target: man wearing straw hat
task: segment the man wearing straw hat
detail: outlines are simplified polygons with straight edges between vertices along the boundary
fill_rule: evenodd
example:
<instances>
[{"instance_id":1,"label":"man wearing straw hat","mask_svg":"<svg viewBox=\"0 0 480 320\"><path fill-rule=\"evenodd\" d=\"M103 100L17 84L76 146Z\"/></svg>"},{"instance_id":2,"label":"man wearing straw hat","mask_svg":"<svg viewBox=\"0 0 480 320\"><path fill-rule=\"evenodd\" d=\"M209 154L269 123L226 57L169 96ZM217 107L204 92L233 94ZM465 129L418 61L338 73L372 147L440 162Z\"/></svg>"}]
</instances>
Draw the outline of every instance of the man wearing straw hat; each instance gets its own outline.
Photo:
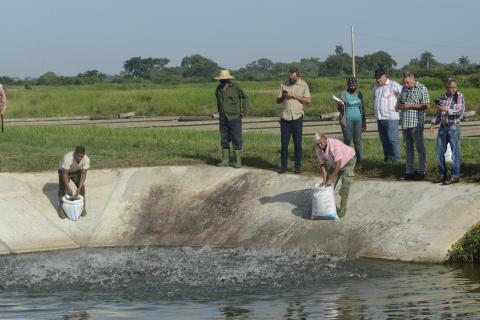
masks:
<instances>
[{"instance_id":1,"label":"man wearing straw hat","mask_svg":"<svg viewBox=\"0 0 480 320\"><path fill-rule=\"evenodd\" d=\"M336 139L328 138L323 134L316 133L314 137L316 146L315 149L315 153L321 166L322 175L323 179L322 186L331 186L333 183L334 189L340 180L343 182L339 192L341 199L340 210L337 217L341 218L344 217L346 213L348 199L350 188L353 182L355 164L356 162L355 150Z\"/></svg>"},{"instance_id":2,"label":"man wearing straw hat","mask_svg":"<svg viewBox=\"0 0 480 320\"><path fill-rule=\"evenodd\" d=\"M219 117L219 128L221 136L222 155L222 159L218 166L223 167L229 166L230 160L230 141L232 144L235 156L234 168L241 168L242 130L242 119L249 109L250 105L248 98L240 87L230 80L235 78L230 75L229 70L223 69L219 73L214 79L219 80L220 83L217 87L215 93Z\"/></svg>"}]
</instances>

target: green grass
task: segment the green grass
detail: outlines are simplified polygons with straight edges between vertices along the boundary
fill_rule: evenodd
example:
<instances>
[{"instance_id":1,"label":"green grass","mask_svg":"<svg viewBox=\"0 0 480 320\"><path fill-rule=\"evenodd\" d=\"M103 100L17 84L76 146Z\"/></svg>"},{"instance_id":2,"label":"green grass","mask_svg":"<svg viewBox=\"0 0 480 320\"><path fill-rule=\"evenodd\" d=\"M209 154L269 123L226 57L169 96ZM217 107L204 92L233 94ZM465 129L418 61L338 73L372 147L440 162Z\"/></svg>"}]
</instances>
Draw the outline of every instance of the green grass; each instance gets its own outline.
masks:
<instances>
[{"instance_id":1,"label":"green grass","mask_svg":"<svg viewBox=\"0 0 480 320\"><path fill-rule=\"evenodd\" d=\"M172 86L149 84L102 84L78 86L35 86L30 90L26 90L22 87L12 86L7 88L7 96L9 100L9 108L7 116L11 118L68 116L83 115L114 115L118 113L135 111L138 115L153 116L210 115L216 111L216 104L214 94L216 82L201 84L189 84ZM251 99L252 105L250 116L279 116L281 107L274 102L280 82L276 81L256 82L239 82ZM338 95L345 87L344 79L317 78L319 79L307 79L312 93L312 103L304 108L307 116L317 116L323 113L336 111L336 106L331 98L332 94ZM480 90L473 88L459 88L466 95L467 109L480 111ZM364 94L367 114L372 116L371 95L373 79L359 80L359 88ZM440 95L444 91L438 89L429 91L432 100Z\"/></svg>"},{"instance_id":2,"label":"green grass","mask_svg":"<svg viewBox=\"0 0 480 320\"><path fill-rule=\"evenodd\" d=\"M7 128L4 134L0 134L0 172L19 172L55 170L63 154L79 144L85 145L92 160L92 169L183 164L216 164L220 155L220 138L217 132L191 130L167 129L126 128L105 128L85 126L83 127L15 127ZM276 169L279 163L280 135L276 133L246 132L244 138L243 162L248 166L267 169ZM393 179L403 174L404 164L387 164L383 162L383 154L379 140L375 139L363 139L364 154L362 163L355 169L359 178ZM480 182L480 156L478 152L480 140L464 138L462 142L462 181ZM306 174L319 174L319 165L313 153L313 140L309 137L304 137L303 170ZM437 173L434 157L435 140L426 140L427 156L427 177L434 177ZM292 157L289 164L293 163ZM293 157L293 151L289 154Z\"/></svg>"}]
</instances>

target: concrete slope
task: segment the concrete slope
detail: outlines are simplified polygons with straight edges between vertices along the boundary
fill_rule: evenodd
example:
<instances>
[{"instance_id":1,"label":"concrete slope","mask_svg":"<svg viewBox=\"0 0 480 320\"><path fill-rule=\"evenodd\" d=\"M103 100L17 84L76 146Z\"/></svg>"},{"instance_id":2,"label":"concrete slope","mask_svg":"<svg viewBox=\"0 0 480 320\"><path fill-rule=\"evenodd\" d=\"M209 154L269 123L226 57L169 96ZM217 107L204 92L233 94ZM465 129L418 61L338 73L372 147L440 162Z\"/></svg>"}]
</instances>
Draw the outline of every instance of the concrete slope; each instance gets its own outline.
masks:
<instances>
[{"instance_id":1,"label":"concrete slope","mask_svg":"<svg viewBox=\"0 0 480 320\"><path fill-rule=\"evenodd\" d=\"M351 193L347 216L337 221L312 221L308 219L311 208L311 188L319 177L300 176L247 168L239 169L202 166L172 166L107 170L90 170L87 180L87 201L88 215L77 222L59 219L56 212L57 172L9 174L0 174L0 212L3 220L0 226L0 253L5 254L93 246L158 245L272 247L295 248L319 250L334 254L351 254L359 256L410 261L439 262L444 260L451 245L463 236L474 223L480 220L480 186L469 184L446 186L434 185L428 182L355 181Z\"/></svg>"}]
</instances>

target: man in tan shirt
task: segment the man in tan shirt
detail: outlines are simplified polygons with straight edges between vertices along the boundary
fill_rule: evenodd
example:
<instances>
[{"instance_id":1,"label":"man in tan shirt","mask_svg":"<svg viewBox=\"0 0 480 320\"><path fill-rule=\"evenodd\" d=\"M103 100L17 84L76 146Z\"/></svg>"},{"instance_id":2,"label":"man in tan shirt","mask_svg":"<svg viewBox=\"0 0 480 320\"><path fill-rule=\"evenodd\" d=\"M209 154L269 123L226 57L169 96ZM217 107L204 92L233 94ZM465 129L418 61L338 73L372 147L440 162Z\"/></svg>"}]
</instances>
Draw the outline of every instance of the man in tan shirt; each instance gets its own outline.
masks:
<instances>
[{"instance_id":1,"label":"man in tan shirt","mask_svg":"<svg viewBox=\"0 0 480 320\"><path fill-rule=\"evenodd\" d=\"M287 170L288 162L288 148L291 136L293 137L295 160L295 173L298 174L301 172L302 141L304 105L311 103L311 97L307 83L300 78L300 74L298 68L290 68L288 74L288 79L282 83L276 100L277 104L282 104L282 110L280 123L281 127L281 166L278 173L283 173Z\"/></svg>"}]
</instances>

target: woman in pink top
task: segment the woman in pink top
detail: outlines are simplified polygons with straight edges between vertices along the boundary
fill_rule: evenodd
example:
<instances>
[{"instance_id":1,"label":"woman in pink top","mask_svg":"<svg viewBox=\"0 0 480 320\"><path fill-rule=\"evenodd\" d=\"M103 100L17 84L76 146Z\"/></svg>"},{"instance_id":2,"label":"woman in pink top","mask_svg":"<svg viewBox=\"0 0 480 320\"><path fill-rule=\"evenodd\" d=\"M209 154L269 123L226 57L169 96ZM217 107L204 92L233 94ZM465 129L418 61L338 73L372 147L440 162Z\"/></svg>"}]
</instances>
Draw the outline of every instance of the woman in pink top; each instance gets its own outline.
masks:
<instances>
[{"instance_id":1,"label":"woman in pink top","mask_svg":"<svg viewBox=\"0 0 480 320\"><path fill-rule=\"evenodd\" d=\"M346 211L348 198L350 187L353 182L354 170L356 161L355 150L336 139L328 138L323 134L315 133L315 141L316 145L315 152L321 166L323 182L322 183L323 186L330 186L333 184L335 188L339 180L343 181L339 193L341 200L340 210L338 214L340 218L346 215Z\"/></svg>"}]
</instances>

